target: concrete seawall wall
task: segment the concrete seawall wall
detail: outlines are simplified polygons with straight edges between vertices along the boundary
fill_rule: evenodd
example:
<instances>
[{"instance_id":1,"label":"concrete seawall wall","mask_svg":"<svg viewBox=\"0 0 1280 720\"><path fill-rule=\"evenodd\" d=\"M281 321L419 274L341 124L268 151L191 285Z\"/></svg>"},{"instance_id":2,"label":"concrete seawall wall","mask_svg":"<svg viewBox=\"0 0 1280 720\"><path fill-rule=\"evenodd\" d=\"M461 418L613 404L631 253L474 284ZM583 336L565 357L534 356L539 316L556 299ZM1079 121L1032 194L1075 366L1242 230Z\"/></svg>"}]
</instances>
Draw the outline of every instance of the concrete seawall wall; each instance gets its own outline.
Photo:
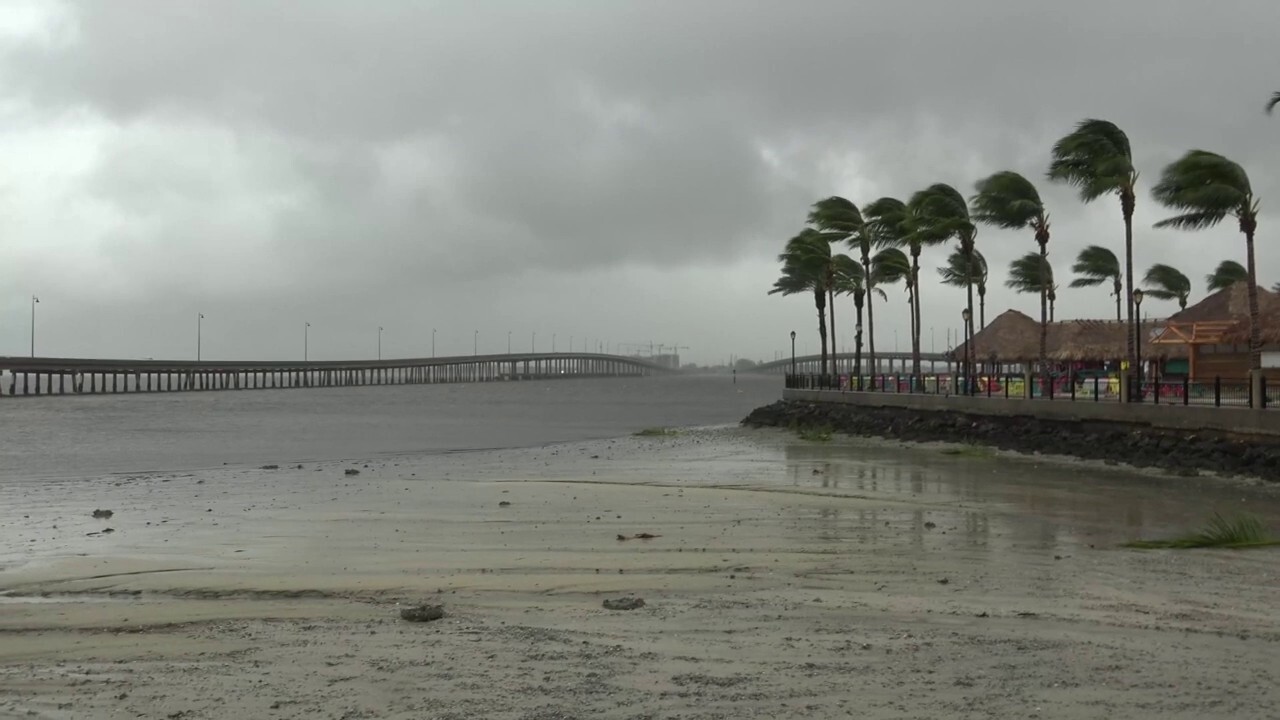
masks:
<instances>
[{"instance_id":1,"label":"concrete seawall wall","mask_svg":"<svg viewBox=\"0 0 1280 720\"><path fill-rule=\"evenodd\" d=\"M1003 417L1033 416L1039 418L1068 421L1097 421L1131 423L1159 429L1189 431L1209 430L1248 436L1267 436L1280 437L1280 410L1257 410L1244 408L1202 407L1174 405L1125 404L1117 402L1106 402L976 397L786 389L783 396L785 400L828 403L877 408L897 408L921 411L944 411Z\"/></svg>"}]
</instances>

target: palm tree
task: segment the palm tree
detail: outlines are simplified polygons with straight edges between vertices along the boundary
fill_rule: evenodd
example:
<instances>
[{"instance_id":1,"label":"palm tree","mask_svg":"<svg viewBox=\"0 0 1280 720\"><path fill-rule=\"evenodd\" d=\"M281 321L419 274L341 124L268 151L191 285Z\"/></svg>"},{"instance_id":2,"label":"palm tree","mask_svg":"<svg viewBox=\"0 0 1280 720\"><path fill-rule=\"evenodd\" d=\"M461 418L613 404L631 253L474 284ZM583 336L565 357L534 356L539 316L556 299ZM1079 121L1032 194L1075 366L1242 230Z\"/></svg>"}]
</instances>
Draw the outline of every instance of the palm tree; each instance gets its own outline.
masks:
<instances>
[{"instance_id":1,"label":"palm tree","mask_svg":"<svg viewBox=\"0 0 1280 720\"><path fill-rule=\"evenodd\" d=\"M1094 287L1109 281L1112 283L1112 293L1115 297L1117 322L1121 320L1121 299L1122 285L1120 264L1114 253L1109 249L1095 245L1087 247L1080 252L1072 269L1078 276L1069 286L1073 288Z\"/></svg>"},{"instance_id":2,"label":"palm tree","mask_svg":"<svg viewBox=\"0 0 1280 720\"><path fill-rule=\"evenodd\" d=\"M874 313L871 295L874 290L874 275L871 271L871 254L875 244L874 238L857 206L843 197L833 196L814 203L807 221L817 229L846 242L860 252L863 285L866 291L866 305L869 365L875 368ZM861 359L861 332L857 333L855 340L855 365L860 377ZM859 310L858 326L862 326L862 316Z\"/></svg>"},{"instance_id":3,"label":"palm tree","mask_svg":"<svg viewBox=\"0 0 1280 720\"><path fill-rule=\"evenodd\" d=\"M827 362L827 342L826 309L828 299L827 270L830 263L830 245L822 233L808 227L789 240L783 253L778 256L783 265L782 272L768 293L787 295L809 292L813 294L818 317L822 368L825 373Z\"/></svg>"},{"instance_id":4,"label":"palm tree","mask_svg":"<svg viewBox=\"0 0 1280 720\"><path fill-rule=\"evenodd\" d=\"M1274 92L1265 107L1267 114L1271 115L1274 109L1280 102L1280 92Z\"/></svg>"},{"instance_id":5,"label":"palm tree","mask_svg":"<svg viewBox=\"0 0 1280 720\"><path fill-rule=\"evenodd\" d=\"M900 281L904 283L908 299L908 309L912 332L915 332L915 297L911 263L907 255L897 247L885 247L877 252L871 259L871 282L881 296L887 300L882 287L894 284ZM870 373L874 375L877 368L871 365Z\"/></svg>"},{"instance_id":6,"label":"palm tree","mask_svg":"<svg viewBox=\"0 0 1280 720\"><path fill-rule=\"evenodd\" d=\"M908 203L889 197L880 198L863 209L867 221L868 227L879 244L906 247L910 256L911 266L909 282L909 291L913 298L911 314L912 356L912 376L918 378L921 370L920 345L920 330L921 326L920 309L919 257L923 247L944 242L953 232L927 219L926 213L932 197L926 189L914 194Z\"/></svg>"},{"instance_id":7,"label":"palm tree","mask_svg":"<svg viewBox=\"0 0 1280 720\"><path fill-rule=\"evenodd\" d=\"M1064 182L1076 188L1082 201L1088 203L1104 195L1114 193L1119 197L1125 229L1126 318L1132 330L1126 334L1127 359L1132 367L1135 363L1136 329L1134 325L1133 291L1132 222L1136 201L1136 183L1139 175L1133 165L1130 144L1126 134L1110 121L1087 119L1078 124L1075 130L1057 142L1052 151L1053 158L1048 173L1049 179Z\"/></svg>"},{"instance_id":8,"label":"palm tree","mask_svg":"<svg viewBox=\"0 0 1280 720\"><path fill-rule=\"evenodd\" d=\"M1035 293L1044 295L1048 305L1048 322L1053 321L1056 292L1051 265L1047 259L1038 253L1030 252L1014 260L1009 266L1009 276L1005 285L1019 293Z\"/></svg>"},{"instance_id":9,"label":"palm tree","mask_svg":"<svg viewBox=\"0 0 1280 720\"><path fill-rule=\"evenodd\" d=\"M1206 282L1211 292L1223 289L1247 279L1247 271L1245 267L1232 260L1223 260L1212 273L1206 276Z\"/></svg>"},{"instance_id":10,"label":"palm tree","mask_svg":"<svg viewBox=\"0 0 1280 720\"><path fill-rule=\"evenodd\" d=\"M834 257L836 267L835 282L835 290L837 294L846 294L852 296L856 313L854 378L862 378L862 345L863 341L862 328L864 304L869 310L870 304L870 294L877 293L885 299L883 291L870 287L862 265L846 255L839 254Z\"/></svg>"},{"instance_id":11,"label":"palm tree","mask_svg":"<svg viewBox=\"0 0 1280 720\"><path fill-rule=\"evenodd\" d=\"M1152 193L1158 202L1180 214L1158 222L1155 226L1192 230L1214 227L1228 216L1234 217L1245 238L1248 300L1250 317L1250 356L1251 370L1261 370L1261 346L1254 242L1259 204L1253 193L1247 174L1240 165L1218 154L1200 150L1192 150L1166 167Z\"/></svg>"},{"instance_id":12,"label":"palm tree","mask_svg":"<svg viewBox=\"0 0 1280 720\"><path fill-rule=\"evenodd\" d=\"M1158 263L1151 266L1146 273L1143 281L1149 286L1144 289L1147 296L1163 300L1177 300L1181 310L1186 308L1187 299L1191 291L1191 282L1184 274L1172 266Z\"/></svg>"},{"instance_id":13,"label":"palm tree","mask_svg":"<svg viewBox=\"0 0 1280 720\"><path fill-rule=\"evenodd\" d=\"M1035 186L1017 172L1003 171L994 174L976 183L976 193L972 200L975 210L975 220L1006 229L1032 230L1043 262L1038 266L1051 273L1047 257L1047 244L1050 239L1049 216ZM1052 278L1047 276L1040 280L1041 294L1041 307L1039 349L1039 363L1042 373L1047 371L1047 322L1049 294L1053 292Z\"/></svg>"},{"instance_id":14,"label":"palm tree","mask_svg":"<svg viewBox=\"0 0 1280 720\"><path fill-rule=\"evenodd\" d=\"M916 201L919 205L925 229L933 238L932 242L941 242L953 237L959 241L959 251L969 265L974 264L975 244L977 229L964 197L950 185L937 183L918 193ZM967 321L966 331L972 336L975 316L973 305L974 284L971 273L967 273L965 278Z\"/></svg>"},{"instance_id":15,"label":"palm tree","mask_svg":"<svg viewBox=\"0 0 1280 720\"><path fill-rule=\"evenodd\" d=\"M938 269L943 284L956 287L965 287L972 285L977 288L979 300L980 327L985 328L985 303L986 283L988 276L988 268L985 259L979 251L973 250L972 262L967 262L962 251L957 249L948 256L946 265Z\"/></svg>"}]
</instances>

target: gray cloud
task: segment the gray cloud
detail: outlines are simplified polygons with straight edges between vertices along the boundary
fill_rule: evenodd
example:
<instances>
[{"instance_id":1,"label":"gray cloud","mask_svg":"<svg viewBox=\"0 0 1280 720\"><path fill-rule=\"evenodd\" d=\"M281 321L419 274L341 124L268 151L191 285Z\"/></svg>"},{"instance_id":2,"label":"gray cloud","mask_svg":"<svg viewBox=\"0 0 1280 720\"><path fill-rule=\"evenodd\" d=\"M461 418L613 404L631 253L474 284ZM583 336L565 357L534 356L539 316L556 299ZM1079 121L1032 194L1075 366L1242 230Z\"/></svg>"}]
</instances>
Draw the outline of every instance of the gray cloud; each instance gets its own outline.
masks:
<instances>
[{"instance_id":1,"label":"gray cloud","mask_svg":"<svg viewBox=\"0 0 1280 720\"><path fill-rule=\"evenodd\" d=\"M7 121L0 139L0 210L10 223L0 242L14 273L0 302L0 352L23 352L29 286L50 298L42 310L50 352L162 355L186 353L187 316L214 307L226 326L225 355L288 354L300 319L324 317L337 353L361 354L369 325L396 326L420 343L425 328L448 324L459 339L478 329L504 347L506 329L632 339L677 335L703 362L735 354L773 357L788 329L812 325L806 300L766 298L774 255L817 197L840 192L861 203L944 180L967 192L978 177L1008 167L1041 181L1051 143L1084 116L1106 116L1129 131L1148 188L1163 164L1193 145L1224 152L1244 162L1264 203L1259 259L1265 277L1280 275L1280 263L1267 248L1280 122L1261 113L1261 102L1280 84L1268 59L1280 6L1263 0L1143 3L976 0L966 3L712 0L701 2L272 2L161 2L35 4L43 19L0 34L0 112ZM1192 235L1149 229L1160 214L1145 194L1139 199L1138 265L1170 261L1197 281L1220 258L1243 256L1233 228ZM1054 219L1053 257L1064 285L1071 256L1087 243L1119 245L1119 209L1109 198L1083 207L1067 189L1040 182ZM1029 237L985 229L978 242L997 271L1033 244ZM958 323L955 290L924 288L925 323L938 333ZM1110 306L1104 293L1063 290L1059 314L1105 316ZM1009 304L1031 312L1036 302L993 287L989 315Z\"/></svg>"}]
</instances>

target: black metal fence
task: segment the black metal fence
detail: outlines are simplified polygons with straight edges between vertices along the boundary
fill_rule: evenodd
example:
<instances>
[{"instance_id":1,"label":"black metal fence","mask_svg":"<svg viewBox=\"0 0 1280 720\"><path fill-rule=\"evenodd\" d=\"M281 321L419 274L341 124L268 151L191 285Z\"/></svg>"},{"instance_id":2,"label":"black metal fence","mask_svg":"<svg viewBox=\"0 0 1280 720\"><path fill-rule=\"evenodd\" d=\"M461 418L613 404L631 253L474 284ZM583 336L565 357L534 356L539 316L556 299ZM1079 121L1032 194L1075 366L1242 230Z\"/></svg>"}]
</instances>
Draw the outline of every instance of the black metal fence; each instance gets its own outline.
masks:
<instances>
[{"instance_id":1,"label":"black metal fence","mask_svg":"<svg viewBox=\"0 0 1280 720\"><path fill-rule=\"evenodd\" d=\"M1120 378L1107 376L1073 377L1062 375L976 375L969 378L948 374L912 374L853 375L788 374L785 380L787 389L808 389L850 392L876 392L954 396L971 396L1095 402L1119 402L1123 401ZM1138 403L1196 406L1269 408L1273 403L1264 377L1262 381L1262 392L1256 403L1249 380L1216 377L1212 380L1193 381L1184 377L1173 379L1166 378L1132 383L1129 402Z\"/></svg>"}]
</instances>

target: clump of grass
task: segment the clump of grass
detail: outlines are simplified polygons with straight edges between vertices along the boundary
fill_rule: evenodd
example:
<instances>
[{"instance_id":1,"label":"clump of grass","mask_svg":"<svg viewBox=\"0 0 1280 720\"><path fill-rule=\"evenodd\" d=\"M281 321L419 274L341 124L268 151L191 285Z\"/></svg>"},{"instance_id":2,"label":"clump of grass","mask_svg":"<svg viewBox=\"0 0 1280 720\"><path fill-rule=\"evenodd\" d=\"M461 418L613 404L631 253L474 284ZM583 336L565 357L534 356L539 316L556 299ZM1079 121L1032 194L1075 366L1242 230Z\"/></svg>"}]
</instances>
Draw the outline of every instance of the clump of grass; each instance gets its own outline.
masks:
<instances>
[{"instance_id":1,"label":"clump of grass","mask_svg":"<svg viewBox=\"0 0 1280 720\"><path fill-rule=\"evenodd\" d=\"M831 440L834 432L830 426L823 425L821 426L809 426L796 428L796 431L800 439L811 442L827 442Z\"/></svg>"},{"instance_id":2,"label":"clump of grass","mask_svg":"<svg viewBox=\"0 0 1280 720\"><path fill-rule=\"evenodd\" d=\"M1126 543L1126 547L1144 549L1234 548L1244 548L1280 545L1280 539L1270 535L1261 520L1253 515L1241 514L1227 518L1216 512L1204 528L1199 532L1180 537L1163 540L1140 540Z\"/></svg>"},{"instance_id":3,"label":"clump of grass","mask_svg":"<svg viewBox=\"0 0 1280 720\"><path fill-rule=\"evenodd\" d=\"M679 430L673 428L661 427L649 427L636 432L634 436L643 437L662 437L675 436L680 434Z\"/></svg>"}]
</instances>

